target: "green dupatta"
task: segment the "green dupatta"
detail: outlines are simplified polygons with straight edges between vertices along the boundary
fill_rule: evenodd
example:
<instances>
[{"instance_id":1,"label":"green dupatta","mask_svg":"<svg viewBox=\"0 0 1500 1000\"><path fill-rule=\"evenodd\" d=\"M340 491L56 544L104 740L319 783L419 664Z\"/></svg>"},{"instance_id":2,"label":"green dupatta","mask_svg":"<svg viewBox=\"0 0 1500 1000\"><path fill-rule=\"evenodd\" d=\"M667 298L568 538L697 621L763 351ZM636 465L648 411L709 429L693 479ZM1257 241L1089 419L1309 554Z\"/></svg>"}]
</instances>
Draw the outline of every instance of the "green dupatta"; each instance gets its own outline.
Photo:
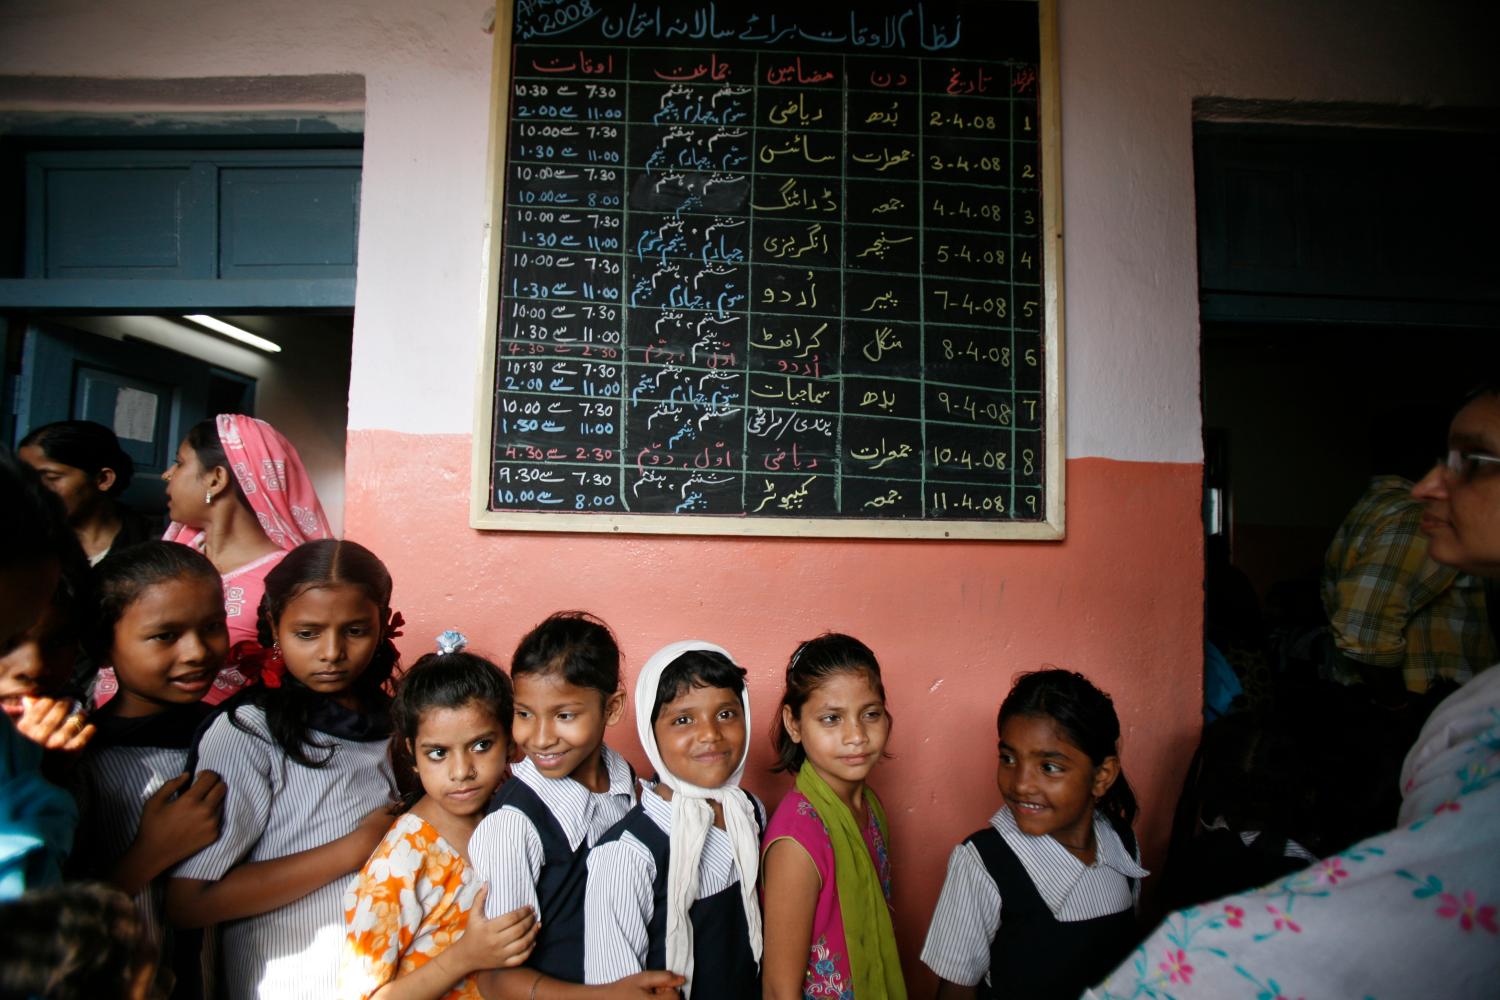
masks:
<instances>
[{"instance_id":1,"label":"green dupatta","mask_svg":"<svg viewBox=\"0 0 1500 1000\"><path fill-rule=\"evenodd\" d=\"M856 1000L905 1000L906 994L890 911L864 837L851 811L810 764L805 762L798 774L796 786L818 812L828 830L834 852L836 884ZM883 840L889 841L886 815L873 791L864 787L866 807L872 811Z\"/></svg>"}]
</instances>

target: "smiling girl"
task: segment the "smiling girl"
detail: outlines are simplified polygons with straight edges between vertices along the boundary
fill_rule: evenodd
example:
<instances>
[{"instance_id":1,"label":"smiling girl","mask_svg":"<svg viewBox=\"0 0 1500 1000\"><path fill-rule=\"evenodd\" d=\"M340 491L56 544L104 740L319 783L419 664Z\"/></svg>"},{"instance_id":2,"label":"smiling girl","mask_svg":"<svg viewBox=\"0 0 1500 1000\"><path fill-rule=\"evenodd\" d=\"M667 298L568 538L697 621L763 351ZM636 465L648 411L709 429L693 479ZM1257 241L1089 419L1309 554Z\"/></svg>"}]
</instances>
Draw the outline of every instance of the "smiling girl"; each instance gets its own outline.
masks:
<instances>
[{"instance_id":1,"label":"smiling girl","mask_svg":"<svg viewBox=\"0 0 1500 1000\"><path fill-rule=\"evenodd\" d=\"M642 783L641 801L590 854L584 977L589 984L607 984L643 970L666 970L684 977L683 995L710 998L760 997L761 915L755 889L760 835L765 813L759 801L737 787L745 766L749 712L745 673L722 648L699 640L671 644L650 657L636 685L637 728L641 743L656 770L656 781Z\"/></svg>"},{"instance_id":2,"label":"smiling girl","mask_svg":"<svg viewBox=\"0 0 1500 1000\"><path fill-rule=\"evenodd\" d=\"M198 748L198 766L221 774L228 787L220 839L179 866L168 889L168 909L173 922L190 927L221 923L228 996L322 1000L335 993L339 950L344 936L343 877L359 869L389 828L394 781L387 753L389 699L383 690L398 657L389 637L396 624L390 609L391 577L372 552L350 541L321 540L297 547L268 575L261 610L262 642L272 650L262 685L250 689L211 723Z\"/></svg>"},{"instance_id":3,"label":"smiling girl","mask_svg":"<svg viewBox=\"0 0 1500 1000\"><path fill-rule=\"evenodd\" d=\"M797 772L796 787L783 798L766 832L763 863L766 919L765 997L772 998L834 997L843 1000L906 997L890 910L889 831L880 801L866 781L884 753L891 727L879 665L873 652L860 641L844 634L828 633L801 644L788 662L783 698L772 731L779 769Z\"/></svg>"},{"instance_id":4,"label":"smiling girl","mask_svg":"<svg viewBox=\"0 0 1500 1000\"><path fill-rule=\"evenodd\" d=\"M113 552L96 570L98 607L85 639L96 662L114 666L120 685L119 695L92 716L98 732L79 762L78 795L84 813L74 851L73 874L107 881L133 897L147 937L161 950L163 969L181 963L177 977L195 976L197 936L168 934L162 914L164 880L157 878L177 862L215 841L225 788L213 771L201 771L195 780L185 772L191 736L208 712L200 702L225 658L227 641L218 573L204 557L184 547L157 540Z\"/></svg>"},{"instance_id":5,"label":"smiling girl","mask_svg":"<svg viewBox=\"0 0 1500 1000\"><path fill-rule=\"evenodd\" d=\"M939 998L1017 996L1071 1000L1107 974L1135 942L1134 907L1143 870L1131 826L1137 805L1118 761L1119 722L1111 700L1081 674L1055 668L1020 675L1000 709L997 784L1004 803L987 826L954 849L921 958L940 977Z\"/></svg>"},{"instance_id":6,"label":"smiling girl","mask_svg":"<svg viewBox=\"0 0 1500 1000\"><path fill-rule=\"evenodd\" d=\"M491 804L491 810L470 839L470 853L480 878L490 886L484 912L492 919L521 906L535 911L542 926L526 968L486 973L479 978L486 997L546 1000L596 994L582 986L584 978L585 894L590 849L634 806L633 772L626 761L603 743L607 728L620 720L626 698L620 682L620 652L608 625L584 612L559 612L548 617L521 640L510 665L515 693L513 736L522 758ZM646 996L654 985L675 985L675 980L649 977L619 985L617 994Z\"/></svg>"}]
</instances>

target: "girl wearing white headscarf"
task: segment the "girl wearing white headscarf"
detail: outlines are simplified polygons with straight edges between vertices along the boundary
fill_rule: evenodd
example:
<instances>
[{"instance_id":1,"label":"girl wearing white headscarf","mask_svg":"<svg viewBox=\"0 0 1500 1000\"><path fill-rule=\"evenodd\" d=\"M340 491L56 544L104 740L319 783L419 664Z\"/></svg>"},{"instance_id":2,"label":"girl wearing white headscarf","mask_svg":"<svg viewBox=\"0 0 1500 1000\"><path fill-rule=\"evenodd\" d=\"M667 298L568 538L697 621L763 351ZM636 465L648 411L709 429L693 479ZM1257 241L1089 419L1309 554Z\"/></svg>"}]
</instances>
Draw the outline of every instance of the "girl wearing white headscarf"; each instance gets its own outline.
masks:
<instances>
[{"instance_id":1,"label":"girl wearing white headscarf","mask_svg":"<svg viewBox=\"0 0 1500 1000\"><path fill-rule=\"evenodd\" d=\"M687 978L684 995L712 998L760 997L759 968L762 945L761 916L756 891L759 843L766 816L759 800L737 787L745 766L750 718L745 673L722 648L704 641L686 641L665 646L648 660L637 682L635 695L638 735L656 774L656 782L642 781L641 802L591 851L585 913L585 982L605 984L646 969L667 969Z\"/></svg>"}]
</instances>

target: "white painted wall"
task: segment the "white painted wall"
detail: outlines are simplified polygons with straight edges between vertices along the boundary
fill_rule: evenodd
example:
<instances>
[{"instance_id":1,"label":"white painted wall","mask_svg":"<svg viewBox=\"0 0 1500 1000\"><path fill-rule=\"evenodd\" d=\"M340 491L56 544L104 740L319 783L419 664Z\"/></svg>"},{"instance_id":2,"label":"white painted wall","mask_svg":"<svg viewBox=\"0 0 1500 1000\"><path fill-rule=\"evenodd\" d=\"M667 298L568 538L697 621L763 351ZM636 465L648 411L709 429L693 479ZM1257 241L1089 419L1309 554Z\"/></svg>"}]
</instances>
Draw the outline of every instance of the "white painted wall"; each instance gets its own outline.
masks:
<instances>
[{"instance_id":1,"label":"white painted wall","mask_svg":"<svg viewBox=\"0 0 1500 1000\"><path fill-rule=\"evenodd\" d=\"M1191 132L1194 97L1321 102L1359 102L1411 106L1500 104L1500 74L1494 71L1494 34L1485 15L1491 4L1416 0L1061 0L1060 14L1069 455L1192 462L1201 459L1196 241Z\"/></svg>"},{"instance_id":2,"label":"white painted wall","mask_svg":"<svg viewBox=\"0 0 1500 1000\"><path fill-rule=\"evenodd\" d=\"M1200 96L1403 105L1500 105L1485 3L1409 0L1061 0L1068 455L1156 461L1197 461L1200 457L1198 324L1190 102ZM479 350L490 40L481 30L485 0L209 0L0 0L0 73L106 77L211 77L271 74L358 73L366 77L366 141L350 427L418 433L466 433L471 429L473 368Z\"/></svg>"}]
</instances>

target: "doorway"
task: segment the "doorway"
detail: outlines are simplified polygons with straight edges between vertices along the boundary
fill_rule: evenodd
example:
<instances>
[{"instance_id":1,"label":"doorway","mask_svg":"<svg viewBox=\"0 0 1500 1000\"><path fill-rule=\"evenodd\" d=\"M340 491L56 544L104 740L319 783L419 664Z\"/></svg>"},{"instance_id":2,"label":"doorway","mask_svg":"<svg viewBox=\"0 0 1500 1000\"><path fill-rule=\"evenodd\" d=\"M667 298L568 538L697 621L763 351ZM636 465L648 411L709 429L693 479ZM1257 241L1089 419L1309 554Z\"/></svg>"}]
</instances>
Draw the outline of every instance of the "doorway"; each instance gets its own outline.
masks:
<instances>
[{"instance_id":1,"label":"doorway","mask_svg":"<svg viewBox=\"0 0 1500 1000\"><path fill-rule=\"evenodd\" d=\"M126 502L145 514L164 514L158 476L189 427L220 412L245 412L270 421L298 447L336 532L342 528L344 458L362 167L362 118L356 114L292 123L246 119L224 125L148 115L77 123L68 118L27 120L28 133L0 134L0 179L14 180L0 195L0 353L6 372L0 439L11 446L34 427L60 419L90 419L114 428L138 466Z\"/></svg>"},{"instance_id":2,"label":"doorway","mask_svg":"<svg viewBox=\"0 0 1500 1000\"><path fill-rule=\"evenodd\" d=\"M180 316L15 314L9 318L8 371L12 372L14 426L7 444L13 445L33 428L62 419L89 419L112 428L136 464L136 476L121 499L137 512L158 520L165 516L164 493L157 479L171 460L181 438L194 423L222 412L241 412L267 420L297 446L336 533L342 530L344 460L353 315L279 313L215 317L263 340L268 347L243 346Z\"/></svg>"},{"instance_id":3,"label":"doorway","mask_svg":"<svg viewBox=\"0 0 1500 1000\"><path fill-rule=\"evenodd\" d=\"M1194 128L1200 276L1202 400L1205 454L1205 696L1231 720L1207 724L1199 776L1214 774L1220 788L1187 787L1173 848L1224 816L1201 804L1214 798L1250 804L1254 825L1324 857L1393 824L1399 803L1397 773L1407 748L1442 691L1407 691L1399 666L1376 674L1338 648L1325 604L1325 556L1341 525L1377 475L1419 480L1445 447L1446 426L1465 391L1500 368L1500 300L1493 283L1500 255L1489 236L1500 217L1488 180L1500 164L1500 144L1492 130L1388 128L1201 122Z\"/></svg>"}]
</instances>

